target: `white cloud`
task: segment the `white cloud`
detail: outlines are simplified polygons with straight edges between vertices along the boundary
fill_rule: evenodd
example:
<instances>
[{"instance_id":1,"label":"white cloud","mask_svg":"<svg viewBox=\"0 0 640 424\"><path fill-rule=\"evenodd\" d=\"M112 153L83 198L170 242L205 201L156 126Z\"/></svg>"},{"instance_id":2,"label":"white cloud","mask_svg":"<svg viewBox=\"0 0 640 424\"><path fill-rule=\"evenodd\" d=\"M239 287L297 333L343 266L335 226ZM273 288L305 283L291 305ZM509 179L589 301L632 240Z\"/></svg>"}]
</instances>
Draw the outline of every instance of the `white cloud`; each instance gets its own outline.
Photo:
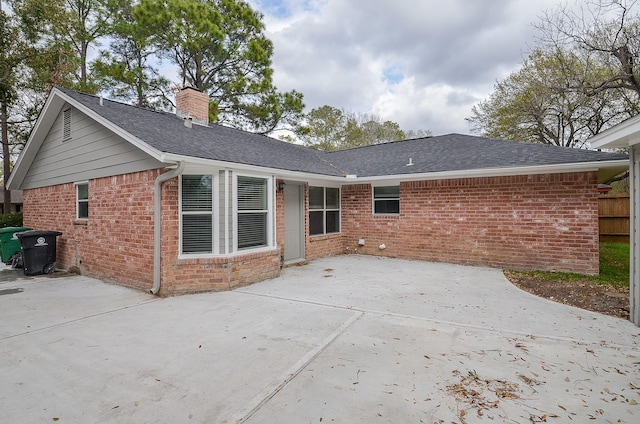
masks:
<instances>
[{"instance_id":1,"label":"white cloud","mask_svg":"<svg viewBox=\"0 0 640 424\"><path fill-rule=\"evenodd\" d=\"M471 115L471 107L490 94L494 83L517 69L530 46L535 44L533 24L544 11L561 4L561 0L449 0L445 2L432 0L366 0L251 0L252 6L264 14L268 37L274 42L275 52L273 60L275 82L280 90L296 89L304 94L308 109L327 104L360 112L372 112L399 123L405 129L427 129L436 134L469 131L465 118Z\"/></svg>"}]
</instances>

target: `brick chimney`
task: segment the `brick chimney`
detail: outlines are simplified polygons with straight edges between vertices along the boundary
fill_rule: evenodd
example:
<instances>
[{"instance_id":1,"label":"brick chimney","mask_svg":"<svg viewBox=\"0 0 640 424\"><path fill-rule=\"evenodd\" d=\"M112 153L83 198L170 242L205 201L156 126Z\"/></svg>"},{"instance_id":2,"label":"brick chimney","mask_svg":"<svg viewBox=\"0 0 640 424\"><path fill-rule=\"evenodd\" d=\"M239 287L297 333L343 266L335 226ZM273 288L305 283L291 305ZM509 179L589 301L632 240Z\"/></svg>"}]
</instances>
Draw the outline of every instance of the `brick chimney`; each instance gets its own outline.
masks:
<instances>
[{"instance_id":1,"label":"brick chimney","mask_svg":"<svg viewBox=\"0 0 640 424\"><path fill-rule=\"evenodd\" d=\"M208 94L201 92L194 88L190 87L185 87L176 93L176 116L183 118L191 118L194 123L205 125L208 125L209 100Z\"/></svg>"}]
</instances>

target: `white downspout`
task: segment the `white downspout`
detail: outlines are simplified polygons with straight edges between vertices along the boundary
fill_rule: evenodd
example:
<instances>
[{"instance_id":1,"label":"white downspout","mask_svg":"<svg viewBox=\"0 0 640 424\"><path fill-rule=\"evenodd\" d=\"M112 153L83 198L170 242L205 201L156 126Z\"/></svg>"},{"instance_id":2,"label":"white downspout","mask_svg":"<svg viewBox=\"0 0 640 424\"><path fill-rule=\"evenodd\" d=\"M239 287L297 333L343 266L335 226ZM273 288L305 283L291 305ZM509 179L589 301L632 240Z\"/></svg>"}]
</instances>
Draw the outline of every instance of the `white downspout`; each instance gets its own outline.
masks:
<instances>
[{"instance_id":1,"label":"white downspout","mask_svg":"<svg viewBox=\"0 0 640 424\"><path fill-rule=\"evenodd\" d=\"M162 214L162 186L163 182L181 175L185 167L185 163L180 161L175 169L159 175L154 182L154 259L153 282L153 286L150 291L154 295L159 292L161 284L161 260Z\"/></svg>"}]
</instances>

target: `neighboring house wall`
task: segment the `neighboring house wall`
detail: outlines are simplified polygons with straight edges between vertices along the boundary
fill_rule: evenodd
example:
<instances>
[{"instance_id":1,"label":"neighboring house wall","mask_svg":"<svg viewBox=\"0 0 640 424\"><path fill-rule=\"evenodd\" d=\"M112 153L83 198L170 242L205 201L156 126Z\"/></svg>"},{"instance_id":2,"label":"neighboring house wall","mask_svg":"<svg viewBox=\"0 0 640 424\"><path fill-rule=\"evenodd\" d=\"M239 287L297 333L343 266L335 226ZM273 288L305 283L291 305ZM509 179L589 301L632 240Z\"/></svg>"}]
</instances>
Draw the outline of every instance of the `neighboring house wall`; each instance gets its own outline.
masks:
<instances>
[{"instance_id":1,"label":"neighboring house wall","mask_svg":"<svg viewBox=\"0 0 640 424\"><path fill-rule=\"evenodd\" d=\"M23 188L33 188L86 180L103 177L159 168L163 165L136 147L76 109L65 107L59 114L49 132L29 169L22 185ZM67 122L65 125L65 113L68 113Z\"/></svg>"},{"instance_id":2,"label":"neighboring house wall","mask_svg":"<svg viewBox=\"0 0 640 424\"><path fill-rule=\"evenodd\" d=\"M373 216L372 211L372 187L367 184L344 186L342 194L342 213L345 248L358 253L528 270L557 270L590 274L598 274L598 233L597 178L596 172L557 174L406 182L400 184L400 214ZM365 240L364 246L357 245L360 238ZM382 244L386 245L383 251L378 247Z\"/></svg>"}]
</instances>

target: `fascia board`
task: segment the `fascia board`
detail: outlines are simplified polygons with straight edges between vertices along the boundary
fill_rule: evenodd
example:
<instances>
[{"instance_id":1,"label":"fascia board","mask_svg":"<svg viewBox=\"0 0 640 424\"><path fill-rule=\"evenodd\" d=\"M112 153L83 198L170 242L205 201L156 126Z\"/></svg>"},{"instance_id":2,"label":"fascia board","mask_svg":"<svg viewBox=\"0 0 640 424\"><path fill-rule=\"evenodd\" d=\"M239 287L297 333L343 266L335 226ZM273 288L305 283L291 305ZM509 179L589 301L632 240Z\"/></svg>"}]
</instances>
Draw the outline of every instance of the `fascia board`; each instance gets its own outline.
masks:
<instances>
[{"instance_id":1,"label":"fascia board","mask_svg":"<svg viewBox=\"0 0 640 424\"><path fill-rule=\"evenodd\" d=\"M628 160L603 161L566 164L533 166L521 167L478 169L422 173L350 178L345 184L372 183L398 183L408 181L435 180L444 179L473 178L527 175L597 171L606 168L619 168L623 169L628 166Z\"/></svg>"},{"instance_id":2,"label":"fascia board","mask_svg":"<svg viewBox=\"0 0 640 424\"><path fill-rule=\"evenodd\" d=\"M319 184L326 183L347 185L352 184L384 182L397 183L404 181L435 180L440 179L472 178L540 174L596 171L607 168L616 168L625 169L629 164L627 159L619 160L563 164L519 167L479 169L423 173L390 175L365 177L351 176L330 176L297 171L290 171L272 168L221 161L195 158L177 155L163 155L161 162L175 162L182 161L195 166L235 169L242 171L263 173L276 175L278 178Z\"/></svg>"},{"instance_id":3,"label":"fascia board","mask_svg":"<svg viewBox=\"0 0 640 424\"><path fill-rule=\"evenodd\" d=\"M183 161L187 164L187 170L190 166L203 168L212 167L223 169L232 169L241 171L275 175L281 179L286 179L298 181L318 181L338 183L344 183L345 177L317 174L299 171L295 171L252 165L216 160L207 159L171 154L162 154L160 161L165 163Z\"/></svg>"},{"instance_id":4,"label":"fascia board","mask_svg":"<svg viewBox=\"0 0 640 424\"><path fill-rule=\"evenodd\" d=\"M640 143L640 115L627 120L592 137L588 140L594 149L607 148L623 148Z\"/></svg>"},{"instance_id":5,"label":"fascia board","mask_svg":"<svg viewBox=\"0 0 640 424\"><path fill-rule=\"evenodd\" d=\"M7 188L12 189L19 189L31 163L35 157L47 134L52 125L65 103L64 99L59 96L60 91L54 88L49 95L37 120L28 138L26 143L17 160L9 177Z\"/></svg>"}]
</instances>

